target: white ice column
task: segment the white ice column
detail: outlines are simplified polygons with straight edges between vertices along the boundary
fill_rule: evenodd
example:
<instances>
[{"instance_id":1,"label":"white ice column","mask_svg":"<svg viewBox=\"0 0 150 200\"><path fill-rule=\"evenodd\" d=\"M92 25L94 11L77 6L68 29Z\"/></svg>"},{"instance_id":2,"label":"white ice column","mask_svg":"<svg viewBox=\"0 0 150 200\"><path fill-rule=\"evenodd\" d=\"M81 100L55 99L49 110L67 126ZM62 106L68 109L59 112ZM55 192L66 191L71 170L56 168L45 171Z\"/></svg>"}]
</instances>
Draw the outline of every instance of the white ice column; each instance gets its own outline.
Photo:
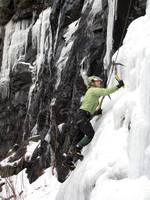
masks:
<instances>
[{"instance_id":1,"label":"white ice column","mask_svg":"<svg viewBox=\"0 0 150 200\"><path fill-rule=\"evenodd\" d=\"M37 72L39 72L40 68L45 62L47 60L48 64L50 61L50 59L52 51L52 34L51 29L50 18L51 8L48 8L40 14L39 18L34 25L32 29L32 42L33 48L37 49L37 56L36 60Z\"/></svg>"},{"instance_id":2,"label":"white ice column","mask_svg":"<svg viewBox=\"0 0 150 200\"><path fill-rule=\"evenodd\" d=\"M108 15L107 28L107 33L106 48L106 53L104 59L104 68L107 69L110 64L112 51L113 41L113 37L114 21L116 16L117 6L117 0L108 0L108 5L109 11Z\"/></svg>"},{"instance_id":3,"label":"white ice column","mask_svg":"<svg viewBox=\"0 0 150 200\"><path fill-rule=\"evenodd\" d=\"M24 56L26 53L26 48L28 40L28 34L29 30L30 20L22 20L14 24L11 20L9 23L8 23L5 29L5 35L4 42L3 55L1 71L1 75L3 76L7 76L10 70L20 57Z\"/></svg>"}]
</instances>

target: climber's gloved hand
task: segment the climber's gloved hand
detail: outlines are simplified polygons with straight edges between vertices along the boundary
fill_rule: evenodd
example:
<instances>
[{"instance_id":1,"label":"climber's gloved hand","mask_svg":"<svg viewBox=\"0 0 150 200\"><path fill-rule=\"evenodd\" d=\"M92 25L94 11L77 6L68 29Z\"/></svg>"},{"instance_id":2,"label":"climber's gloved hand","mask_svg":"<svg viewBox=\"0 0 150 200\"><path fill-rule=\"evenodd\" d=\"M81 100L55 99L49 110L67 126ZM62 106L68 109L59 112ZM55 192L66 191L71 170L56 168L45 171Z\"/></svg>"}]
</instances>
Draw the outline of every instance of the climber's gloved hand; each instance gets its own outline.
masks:
<instances>
[{"instance_id":1,"label":"climber's gloved hand","mask_svg":"<svg viewBox=\"0 0 150 200\"><path fill-rule=\"evenodd\" d=\"M99 109L95 111L94 116L97 115L103 114L102 113L102 109L100 107Z\"/></svg>"},{"instance_id":2,"label":"climber's gloved hand","mask_svg":"<svg viewBox=\"0 0 150 200\"><path fill-rule=\"evenodd\" d=\"M124 83L123 80L118 80L118 84L117 87L119 88L124 87Z\"/></svg>"}]
</instances>

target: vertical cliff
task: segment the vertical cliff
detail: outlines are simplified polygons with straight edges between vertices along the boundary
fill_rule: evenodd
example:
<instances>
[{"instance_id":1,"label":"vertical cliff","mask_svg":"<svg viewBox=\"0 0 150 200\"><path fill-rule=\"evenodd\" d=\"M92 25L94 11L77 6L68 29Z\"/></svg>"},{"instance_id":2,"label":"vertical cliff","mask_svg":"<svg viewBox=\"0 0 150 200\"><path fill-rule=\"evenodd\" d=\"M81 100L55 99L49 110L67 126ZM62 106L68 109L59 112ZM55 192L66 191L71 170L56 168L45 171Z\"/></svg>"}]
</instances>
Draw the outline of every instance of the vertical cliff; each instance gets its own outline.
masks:
<instances>
[{"instance_id":1,"label":"vertical cliff","mask_svg":"<svg viewBox=\"0 0 150 200\"><path fill-rule=\"evenodd\" d=\"M108 16L111 11L109 8L110 2L97 0L71 0L41 1L19 0L12 1L0 0L0 26L0 71L0 151L0 159L5 158L11 148L17 147L15 150L19 158L22 157L22 165L17 169L13 168L2 175L5 177L16 173L26 167L30 182L32 182L40 175L36 173L35 168L41 170L52 165L56 167L59 180L63 182L68 172L61 168L61 154L68 149L74 131L73 122L75 113L80 104L80 100L86 88L81 73L83 71L88 75L97 75L102 77L106 83L109 70L107 65L104 69L103 60L107 51L109 57L111 58L112 53L119 48L127 28L131 21L140 16L144 15L145 11L146 1L129 1L118 0L118 4L114 9L114 23L111 30L113 33L110 42L114 41L111 49L107 46L108 34ZM23 158L26 146L32 138L39 135L40 143L35 150L33 155L28 161ZM22 152L20 157L18 152ZM17 155L14 159L18 160Z\"/></svg>"}]
</instances>

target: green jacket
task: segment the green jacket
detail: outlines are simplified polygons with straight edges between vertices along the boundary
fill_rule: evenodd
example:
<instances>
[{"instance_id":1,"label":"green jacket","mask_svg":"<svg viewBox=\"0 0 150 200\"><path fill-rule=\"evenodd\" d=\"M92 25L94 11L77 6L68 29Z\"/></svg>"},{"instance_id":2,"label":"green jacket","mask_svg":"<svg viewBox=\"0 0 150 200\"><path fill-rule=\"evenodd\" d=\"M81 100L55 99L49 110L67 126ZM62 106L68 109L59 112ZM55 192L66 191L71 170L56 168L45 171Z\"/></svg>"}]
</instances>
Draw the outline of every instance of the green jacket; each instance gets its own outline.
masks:
<instances>
[{"instance_id":1,"label":"green jacket","mask_svg":"<svg viewBox=\"0 0 150 200\"><path fill-rule=\"evenodd\" d=\"M101 96L105 96L113 93L119 89L115 86L115 87L104 89L106 88L90 87L85 94L83 101L80 107L80 109L90 112L91 115L93 115L96 110L97 107L99 103L99 99Z\"/></svg>"}]
</instances>

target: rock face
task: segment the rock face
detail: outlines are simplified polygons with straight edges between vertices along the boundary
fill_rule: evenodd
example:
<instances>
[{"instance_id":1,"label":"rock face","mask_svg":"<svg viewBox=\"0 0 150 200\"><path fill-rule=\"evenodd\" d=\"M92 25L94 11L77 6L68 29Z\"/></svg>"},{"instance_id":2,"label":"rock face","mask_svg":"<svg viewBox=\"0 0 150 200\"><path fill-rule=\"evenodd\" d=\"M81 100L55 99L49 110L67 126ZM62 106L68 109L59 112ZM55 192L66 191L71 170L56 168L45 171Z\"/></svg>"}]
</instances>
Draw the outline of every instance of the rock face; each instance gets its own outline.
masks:
<instances>
[{"instance_id":1,"label":"rock face","mask_svg":"<svg viewBox=\"0 0 150 200\"><path fill-rule=\"evenodd\" d=\"M34 11L38 17L38 15L39 15L42 10L51 5L51 0L44 1L28 0L1 0L0 3L0 25L4 25L12 18L16 23L16 21L25 19L32 18L33 14Z\"/></svg>"},{"instance_id":2,"label":"rock face","mask_svg":"<svg viewBox=\"0 0 150 200\"><path fill-rule=\"evenodd\" d=\"M83 0L71 1L66 0L46 1L17 0L13 1L4 1L0 0L0 9L4 10L0 15L4 15L0 22L1 26L5 24L12 18L8 25L0 28L0 64L2 62L0 80L0 160L7 156L8 151L16 142L19 147L18 151L19 153L23 143L28 141L29 137L36 135L40 135L40 144L35 150L29 162L25 160L21 168L26 168L30 182L33 182L38 176L42 174L42 170L50 166L56 167L59 181L63 182L68 172L62 168L62 153L68 150L71 141L74 133L74 116L80 104L80 100L86 89L84 82L81 76L81 70L86 72L89 75L97 75L102 77L106 82L107 78L107 72L103 65L103 61L106 51L106 42L108 7L107 1L102 0L102 9L93 0L89 3ZM123 34L125 34L124 29L132 20L139 16L144 15L146 2L139 0L134 2L129 6L129 1L118 0L117 17L114 28L114 43L113 50L118 49ZM126 25L126 16L130 7L130 10ZM3 168L1 168L0 172L2 175ZM32 172L38 171L37 175ZM9 25L12 29L8 31ZM19 159L16 155L16 160Z\"/></svg>"},{"instance_id":3,"label":"rock face","mask_svg":"<svg viewBox=\"0 0 150 200\"><path fill-rule=\"evenodd\" d=\"M129 24L135 19L145 14L146 0L141 1L141 0L138 1L134 0L132 2L129 0L125 1L121 0L118 1L117 15L117 19L114 25L114 49L117 50L120 44L120 41L122 37L123 39L126 33L126 30Z\"/></svg>"},{"instance_id":4,"label":"rock face","mask_svg":"<svg viewBox=\"0 0 150 200\"><path fill-rule=\"evenodd\" d=\"M5 31L3 26L1 26L0 29L0 65L1 67L2 60L3 50L3 46L4 42L2 41L4 41L4 37Z\"/></svg>"},{"instance_id":5,"label":"rock face","mask_svg":"<svg viewBox=\"0 0 150 200\"><path fill-rule=\"evenodd\" d=\"M1 78L0 81L0 100L1 104L0 105L1 113L0 117L1 123L0 121L1 135L1 146L6 152L2 152L1 158L3 158L8 149L12 145L16 143L20 143L22 141L23 131L23 126L24 122L27 112L27 105L29 90L31 83L32 83L31 72L29 68L30 65L18 62L13 68L11 73L10 74L10 79Z\"/></svg>"}]
</instances>

